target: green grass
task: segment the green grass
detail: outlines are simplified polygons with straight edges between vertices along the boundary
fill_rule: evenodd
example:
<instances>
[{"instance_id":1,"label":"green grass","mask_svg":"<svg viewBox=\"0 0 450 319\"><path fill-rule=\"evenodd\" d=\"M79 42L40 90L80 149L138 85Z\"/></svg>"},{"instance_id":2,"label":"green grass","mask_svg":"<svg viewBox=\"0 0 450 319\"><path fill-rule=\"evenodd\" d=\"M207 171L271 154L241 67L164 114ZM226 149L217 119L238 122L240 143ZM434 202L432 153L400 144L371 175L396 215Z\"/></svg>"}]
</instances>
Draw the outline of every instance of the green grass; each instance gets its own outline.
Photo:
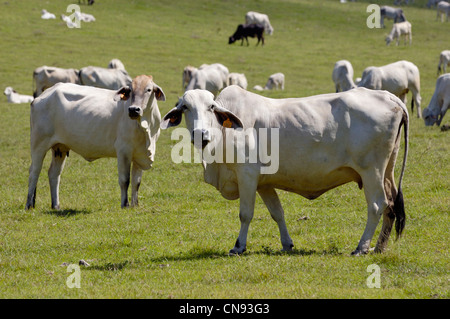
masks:
<instances>
[{"instance_id":1,"label":"green grass","mask_svg":"<svg viewBox=\"0 0 450 319\"><path fill-rule=\"evenodd\" d=\"M278 229L261 200L257 198L254 218L250 227L247 252L239 257L226 256L237 237L239 229L239 201L227 201L212 187L204 182L201 165L172 163L170 131L161 131L154 168L144 173L138 208L121 210L116 159L101 159L90 164L72 151L63 172L60 193L62 211L51 211L47 172L50 160L47 156L38 184L36 210L25 211L29 164L29 105L8 105L4 96L0 101L0 287L0 298L449 298L449 222L450 192L449 135L435 127L425 127L423 121L411 114L410 129L410 151L404 183L407 219L404 236L398 241L391 240L385 254L351 258L350 253L356 246L366 223L366 205L363 193L354 183L333 190L313 201L285 192L279 192L295 247L294 253L282 253ZM263 93L270 97L298 97L335 91L331 76L333 64L343 58L350 60L358 77L368 65L381 65L403 59L416 63L421 73L423 107L427 106L434 91L439 52L449 47L448 23L435 22L435 11L424 8L425 1L416 0L415 5L403 8L413 27L413 46L386 47L384 41L392 22L387 22L387 29L367 29L367 2L341 4L337 1L298 0L178 1L97 1L92 7L82 6L82 11L93 14L98 20L77 30L66 28L60 20L46 21L40 19L40 10L44 8L59 16L72 1L32 1L18 0L0 3L0 87L12 86L21 93L32 94L32 70L41 65L79 68L89 65L105 66L113 58L119 58L133 77L143 73L152 74L156 83L163 88L168 100L158 104L163 115L173 106L181 94L181 72L186 65L221 62L233 72L245 72L250 86L264 85L270 73L283 72L286 77L286 90ZM269 13L275 33L266 37L265 47L255 47L253 38L249 47L227 44L228 39L249 9ZM69 289L66 285L67 265L85 259L91 266L81 268L81 289ZM381 267L381 290L366 287L367 266L375 263ZM392 1L373 1L386 4Z\"/></svg>"}]
</instances>

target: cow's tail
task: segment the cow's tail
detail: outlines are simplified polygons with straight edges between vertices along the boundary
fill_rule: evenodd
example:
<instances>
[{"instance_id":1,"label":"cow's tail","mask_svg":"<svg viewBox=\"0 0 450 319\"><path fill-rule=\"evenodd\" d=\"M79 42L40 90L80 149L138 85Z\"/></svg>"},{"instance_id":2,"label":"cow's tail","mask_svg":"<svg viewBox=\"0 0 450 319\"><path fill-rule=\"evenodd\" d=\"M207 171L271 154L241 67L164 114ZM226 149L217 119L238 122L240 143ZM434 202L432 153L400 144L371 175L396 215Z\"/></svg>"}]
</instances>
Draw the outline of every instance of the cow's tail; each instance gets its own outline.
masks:
<instances>
[{"instance_id":1,"label":"cow's tail","mask_svg":"<svg viewBox=\"0 0 450 319\"><path fill-rule=\"evenodd\" d=\"M33 94L33 98L36 98L37 96L36 80L37 73L35 70L33 73L32 89Z\"/></svg>"},{"instance_id":2,"label":"cow's tail","mask_svg":"<svg viewBox=\"0 0 450 319\"><path fill-rule=\"evenodd\" d=\"M409 134L409 118L406 108L403 112L403 118L399 130L399 137L400 135L401 126L403 126L404 132L404 141L405 147L402 167L400 175L399 180L397 195L394 201L393 211L396 219L395 223L395 227L397 236L397 240L401 235L405 226L406 216L405 212L403 195L402 190L402 182L405 170L408 152Z\"/></svg>"}]
</instances>

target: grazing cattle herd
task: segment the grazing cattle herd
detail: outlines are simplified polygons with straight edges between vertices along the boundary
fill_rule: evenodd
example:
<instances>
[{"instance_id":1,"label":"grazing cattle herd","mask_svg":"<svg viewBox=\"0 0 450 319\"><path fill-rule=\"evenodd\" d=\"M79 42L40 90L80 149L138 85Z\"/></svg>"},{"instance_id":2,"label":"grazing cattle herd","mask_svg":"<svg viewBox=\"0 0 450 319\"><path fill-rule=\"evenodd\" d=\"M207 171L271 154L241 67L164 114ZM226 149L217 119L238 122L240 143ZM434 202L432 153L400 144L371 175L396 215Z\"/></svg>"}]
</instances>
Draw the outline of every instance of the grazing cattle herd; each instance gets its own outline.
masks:
<instances>
[{"instance_id":1,"label":"grazing cattle herd","mask_svg":"<svg viewBox=\"0 0 450 319\"><path fill-rule=\"evenodd\" d=\"M276 189L292 192L312 200L331 189L354 181L364 190L368 213L367 224L353 255L367 254L379 220L383 216L382 228L375 249L376 253L385 250L394 222L398 236L405 226L405 213L401 186L408 152L409 118L406 102L408 92L412 93L411 110L429 126L435 124L439 126L450 104L450 74L446 73L450 60L450 50L444 50L440 54L435 92L426 108L421 113L420 76L418 66L403 60L377 67L371 65L364 70L360 79L354 81L353 65L347 60L336 61L332 73L336 93L300 98L271 99L247 90L248 82L244 72L232 72L221 63L205 64L198 67L187 65L182 72L182 87L184 92L173 109L161 118L157 102L167 100L164 92L149 75L140 75L132 79L119 59L110 60L108 67L88 66L79 69L42 66L33 71L34 97L19 94L10 86L3 91L10 103L30 103L30 134L31 154L26 209L34 208L38 178L47 152L52 150L52 161L48 172L52 209L60 209L59 190L60 176L70 149L89 161L106 157L117 158L122 207L138 205L138 192L143 171L152 167L160 130L178 126L184 117L194 146L202 152L222 152L223 160L210 162L203 160L204 181L216 187L225 199L240 199L240 232L230 254L242 254L246 249L247 235L254 211L256 192L260 195L279 228L283 250L290 251L293 247ZM250 11L245 16L245 24L239 24L229 43L248 41L247 37L257 37L264 46L264 34L273 35L274 30L266 14ZM381 26L387 18L394 20L392 30L385 40L387 45L403 36L412 44L411 24L407 20L403 9L382 6L381 11ZM247 156L243 162L232 160L225 155L263 146L275 151L276 171L269 170L269 164L261 154L252 162ZM264 87L254 86L255 91L285 89L285 75L280 72L270 75ZM401 171L396 183L393 173L403 134L404 152ZM446 14L448 19L450 3L429 0L428 7L436 6L437 15ZM51 14L43 10L42 19L55 19ZM127 197L131 181L131 202ZM96 20L86 15L79 19Z\"/></svg>"}]
</instances>

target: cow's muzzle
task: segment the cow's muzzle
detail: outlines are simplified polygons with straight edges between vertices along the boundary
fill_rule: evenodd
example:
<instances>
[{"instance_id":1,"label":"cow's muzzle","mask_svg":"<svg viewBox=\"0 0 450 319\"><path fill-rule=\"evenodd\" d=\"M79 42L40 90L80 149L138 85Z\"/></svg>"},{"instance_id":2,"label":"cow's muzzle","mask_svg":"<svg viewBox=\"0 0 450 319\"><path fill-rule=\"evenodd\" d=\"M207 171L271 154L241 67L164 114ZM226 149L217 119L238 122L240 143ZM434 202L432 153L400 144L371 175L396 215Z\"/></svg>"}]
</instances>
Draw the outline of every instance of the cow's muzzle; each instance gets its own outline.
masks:
<instances>
[{"instance_id":1,"label":"cow's muzzle","mask_svg":"<svg viewBox=\"0 0 450 319\"><path fill-rule=\"evenodd\" d=\"M142 110L140 107L132 106L131 105L128 109L128 113L130 118L133 119L135 119L141 116L142 116L143 111Z\"/></svg>"},{"instance_id":2,"label":"cow's muzzle","mask_svg":"<svg viewBox=\"0 0 450 319\"><path fill-rule=\"evenodd\" d=\"M192 136L191 141L196 148L201 149L199 148L204 149L211 140L209 131L204 129L195 129L193 132Z\"/></svg>"}]
</instances>

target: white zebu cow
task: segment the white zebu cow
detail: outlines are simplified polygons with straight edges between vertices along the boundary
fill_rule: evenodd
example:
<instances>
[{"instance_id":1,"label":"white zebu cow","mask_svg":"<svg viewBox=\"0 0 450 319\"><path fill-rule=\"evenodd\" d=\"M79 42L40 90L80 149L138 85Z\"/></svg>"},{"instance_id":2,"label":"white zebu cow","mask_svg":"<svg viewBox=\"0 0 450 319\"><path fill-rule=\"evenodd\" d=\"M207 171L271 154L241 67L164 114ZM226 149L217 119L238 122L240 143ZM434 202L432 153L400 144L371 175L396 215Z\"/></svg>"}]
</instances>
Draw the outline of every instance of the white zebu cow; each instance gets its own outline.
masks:
<instances>
[{"instance_id":1,"label":"white zebu cow","mask_svg":"<svg viewBox=\"0 0 450 319\"><path fill-rule=\"evenodd\" d=\"M385 17L387 19L394 20L394 23L402 22L406 21L403 11L404 10L400 8L396 8L388 6L381 6L380 11L380 21L381 27L385 28L384 21Z\"/></svg>"},{"instance_id":2,"label":"white zebu cow","mask_svg":"<svg viewBox=\"0 0 450 319\"><path fill-rule=\"evenodd\" d=\"M43 91L57 83L63 82L64 83L70 83L79 84L79 70L75 69L66 69L54 67L43 66L35 69L33 73L33 82L35 86L35 90L32 96L36 97L40 95Z\"/></svg>"},{"instance_id":3,"label":"white zebu cow","mask_svg":"<svg viewBox=\"0 0 450 319\"><path fill-rule=\"evenodd\" d=\"M112 59L108 64L107 68L112 69L120 69L125 70L124 64L118 59Z\"/></svg>"},{"instance_id":4,"label":"white zebu cow","mask_svg":"<svg viewBox=\"0 0 450 319\"><path fill-rule=\"evenodd\" d=\"M132 80L128 73L125 69L106 68L91 66L82 68L79 72L80 82L83 85L91 86L113 90L116 90L122 87L131 85Z\"/></svg>"},{"instance_id":5,"label":"white zebu cow","mask_svg":"<svg viewBox=\"0 0 450 319\"><path fill-rule=\"evenodd\" d=\"M245 74L241 73L235 73L233 72L229 74L227 80L227 86L233 85L237 85L244 89L247 89L248 83Z\"/></svg>"},{"instance_id":6,"label":"white zebu cow","mask_svg":"<svg viewBox=\"0 0 450 319\"><path fill-rule=\"evenodd\" d=\"M204 64L197 69L194 69L191 73L191 79L186 87L185 91L196 89L208 90L216 96L222 88L227 87L227 80L229 73L228 68L223 65L219 63L209 64Z\"/></svg>"},{"instance_id":7,"label":"white zebu cow","mask_svg":"<svg viewBox=\"0 0 450 319\"><path fill-rule=\"evenodd\" d=\"M448 21L448 18L450 14L450 3L448 3L444 1L440 1L437 5L437 14L436 19L437 21L440 15L441 17L441 22L444 22L444 14L446 17L446 21Z\"/></svg>"},{"instance_id":8,"label":"white zebu cow","mask_svg":"<svg viewBox=\"0 0 450 319\"><path fill-rule=\"evenodd\" d=\"M36 188L44 158L48 150L52 148L52 162L48 172L51 194L52 208L59 209L59 189L60 175L70 149L79 154L89 161L105 157L117 157L118 162L119 182L121 190L121 207L129 206L127 192L130 180L130 172L132 163L131 182L132 186L131 197L131 205L138 205L138 189L140 185L143 170L151 168L155 154L156 141L159 135L160 115L156 100L165 101L165 96L161 88L154 83L151 76L142 75L133 79L132 88L124 87L117 91L65 83L58 84L47 90L32 103L30 120L31 126L31 154L32 162L30 168L28 196L26 206L27 210L35 206Z\"/></svg>"},{"instance_id":9,"label":"white zebu cow","mask_svg":"<svg viewBox=\"0 0 450 319\"><path fill-rule=\"evenodd\" d=\"M450 106L450 73L441 76L437 79L434 93L427 108L424 109L422 115L426 126L431 126L436 123L439 127L446 112Z\"/></svg>"},{"instance_id":10,"label":"white zebu cow","mask_svg":"<svg viewBox=\"0 0 450 319\"><path fill-rule=\"evenodd\" d=\"M203 90L187 91L176 107L166 114L161 123L161 129L179 125L184 114L187 127L196 148L203 147L203 153L223 154L217 161L203 161L205 182L215 186L225 199L234 200L240 198L240 213L241 229L235 245L229 254L240 254L246 250L247 234L254 211L256 192L260 194L274 220L278 223L283 250L291 251L293 244L285 224L284 213L275 189L281 189L299 194L313 200L332 188L354 181L364 190L368 206L368 221L364 232L354 254L363 254L368 252L371 240L381 215L383 215L383 225L375 250L380 253L385 248L395 219L397 234L401 234L405 220L401 183L405 168L408 140L408 115L406 107L398 98L386 91L375 91L359 88L344 92L303 98L275 99L266 98L233 85L224 89L215 100L212 94ZM405 132L405 153L397 191L394 179L394 167L400 145L402 124ZM270 153L278 155L278 169L271 174L261 174L268 164L264 154L268 154L270 148ZM246 150L256 150L258 144L260 157L250 161ZM238 162L233 159L244 151L245 161ZM272 157L270 165L277 161Z\"/></svg>"},{"instance_id":11,"label":"white zebu cow","mask_svg":"<svg viewBox=\"0 0 450 319\"><path fill-rule=\"evenodd\" d=\"M445 50L440 53L439 63L438 66L438 70L437 74L439 75L441 72L441 71L443 68L443 73L446 73L446 67L449 66L450 66L450 50ZM441 70L441 66L442 68Z\"/></svg>"},{"instance_id":12,"label":"white zebu cow","mask_svg":"<svg viewBox=\"0 0 450 319\"><path fill-rule=\"evenodd\" d=\"M28 95L24 95L20 94L11 87L6 87L4 91L4 95L5 94L7 98L9 103L19 104L24 103L30 103L34 100L33 96Z\"/></svg>"},{"instance_id":13,"label":"white zebu cow","mask_svg":"<svg viewBox=\"0 0 450 319\"><path fill-rule=\"evenodd\" d=\"M265 14L252 11L250 11L246 13L245 18L245 24L260 24L264 26L265 31L268 35L272 35L274 31L274 29L271 25L269 20L268 15Z\"/></svg>"},{"instance_id":14,"label":"white zebu cow","mask_svg":"<svg viewBox=\"0 0 450 319\"><path fill-rule=\"evenodd\" d=\"M356 85L353 80L354 73L353 68L350 62L346 60L340 60L335 63L332 74L332 79L335 84L336 92L346 91L352 89L356 87Z\"/></svg>"},{"instance_id":15,"label":"white zebu cow","mask_svg":"<svg viewBox=\"0 0 450 319\"><path fill-rule=\"evenodd\" d=\"M413 97L411 104L411 110L414 111L414 102L417 106L417 116L421 117L420 75L419 70L413 63L406 61L399 61L380 67L373 67L373 66L366 68L363 72L361 81L358 84L359 87L364 87L375 90L386 90L396 95L406 104L407 94L411 90Z\"/></svg>"},{"instance_id":16,"label":"white zebu cow","mask_svg":"<svg viewBox=\"0 0 450 319\"><path fill-rule=\"evenodd\" d=\"M394 23L390 33L386 38L385 41L386 41L386 45L389 45L395 38L397 47L399 45L400 37L403 35L405 38L405 46L406 44L407 39L409 36L409 43L411 46L412 42L412 30L411 23L407 21L403 22L397 23Z\"/></svg>"}]
</instances>

